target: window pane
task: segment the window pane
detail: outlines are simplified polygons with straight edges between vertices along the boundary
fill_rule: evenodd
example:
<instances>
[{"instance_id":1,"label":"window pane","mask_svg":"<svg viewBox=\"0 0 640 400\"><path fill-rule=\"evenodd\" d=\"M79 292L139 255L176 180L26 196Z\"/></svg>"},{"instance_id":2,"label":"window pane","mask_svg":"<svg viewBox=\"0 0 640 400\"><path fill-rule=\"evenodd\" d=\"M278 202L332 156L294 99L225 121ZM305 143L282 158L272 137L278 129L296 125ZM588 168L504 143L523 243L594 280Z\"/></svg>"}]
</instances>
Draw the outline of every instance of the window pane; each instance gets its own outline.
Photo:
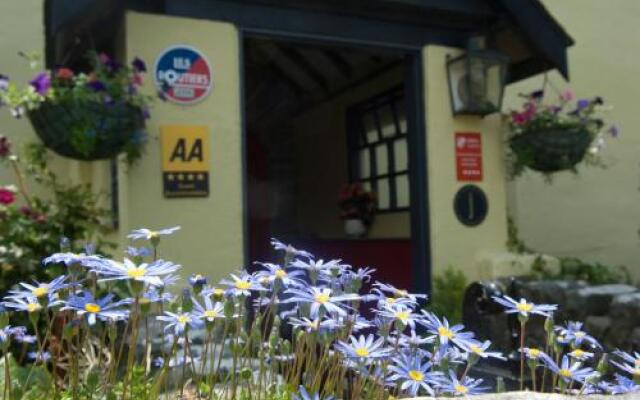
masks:
<instances>
[{"instance_id":1,"label":"window pane","mask_svg":"<svg viewBox=\"0 0 640 400\"><path fill-rule=\"evenodd\" d=\"M369 149L364 149L359 151L359 178L368 178L370 175L370 154Z\"/></svg>"},{"instance_id":2,"label":"window pane","mask_svg":"<svg viewBox=\"0 0 640 400\"><path fill-rule=\"evenodd\" d=\"M381 175L389 173L388 156L387 144L380 144L375 147L376 167L376 171L377 175Z\"/></svg>"},{"instance_id":3,"label":"window pane","mask_svg":"<svg viewBox=\"0 0 640 400\"><path fill-rule=\"evenodd\" d=\"M398 115L398 125L400 125L400 133L402 134L406 134L407 132L407 114L405 111L404 106L404 102L401 98L400 100L396 101L394 105L396 110L396 114Z\"/></svg>"},{"instance_id":4,"label":"window pane","mask_svg":"<svg viewBox=\"0 0 640 400\"><path fill-rule=\"evenodd\" d=\"M365 134L367 142L370 143L376 142L379 140L378 133L373 113L367 113L362 116L363 125L365 130Z\"/></svg>"},{"instance_id":5,"label":"window pane","mask_svg":"<svg viewBox=\"0 0 640 400\"><path fill-rule=\"evenodd\" d=\"M390 205L390 199L389 182L387 178L378 179L377 183L378 187L377 191L378 201L378 209L384 210L385 209L389 209Z\"/></svg>"},{"instance_id":6,"label":"window pane","mask_svg":"<svg viewBox=\"0 0 640 400\"><path fill-rule=\"evenodd\" d=\"M372 189L372 187L370 181L365 181L361 183L364 191L370 192Z\"/></svg>"},{"instance_id":7,"label":"window pane","mask_svg":"<svg viewBox=\"0 0 640 400\"><path fill-rule=\"evenodd\" d=\"M386 138L396 136L397 135L395 124L391 107L387 105L382 107L378 109L378 117L379 117L382 134L382 137Z\"/></svg>"},{"instance_id":8,"label":"window pane","mask_svg":"<svg viewBox=\"0 0 640 400\"><path fill-rule=\"evenodd\" d=\"M394 152L395 172L404 171L408 169L407 144L407 140L404 138L398 139L393 142Z\"/></svg>"},{"instance_id":9,"label":"window pane","mask_svg":"<svg viewBox=\"0 0 640 400\"><path fill-rule=\"evenodd\" d=\"M396 177L396 195L397 207L408 207L410 203L409 201L410 199L409 184L408 175L401 175Z\"/></svg>"}]
</instances>

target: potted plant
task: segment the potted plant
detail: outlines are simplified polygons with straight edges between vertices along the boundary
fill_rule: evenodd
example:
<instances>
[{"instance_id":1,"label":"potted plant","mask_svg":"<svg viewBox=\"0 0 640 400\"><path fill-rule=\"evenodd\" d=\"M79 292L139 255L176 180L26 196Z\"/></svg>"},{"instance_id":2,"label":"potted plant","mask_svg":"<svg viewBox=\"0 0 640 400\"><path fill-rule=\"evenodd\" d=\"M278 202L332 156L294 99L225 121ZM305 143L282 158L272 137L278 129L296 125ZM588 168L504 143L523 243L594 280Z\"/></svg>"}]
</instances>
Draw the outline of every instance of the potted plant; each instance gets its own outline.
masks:
<instances>
[{"instance_id":1,"label":"potted plant","mask_svg":"<svg viewBox=\"0 0 640 400\"><path fill-rule=\"evenodd\" d=\"M375 193L366 191L364 189L360 183L352 183L344 186L341 190L339 196L339 204L341 211L340 216L344 223L345 234L350 237L361 237L365 235L369 227L373 221L376 205L376 198Z\"/></svg>"},{"instance_id":2,"label":"potted plant","mask_svg":"<svg viewBox=\"0 0 640 400\"><path fill-rule=\"evenodd\" d=\"M509 126L511 133L509 144L513 158L513 175L519 175L526 168L547 174L565 170L576 171L576 166L583 161L593 164L598 164L598 155L604 146L606 136L618 137L618 128L614 125L606 125L602 116L604 109L603 98L583 99L573 103L573 92L564 91L555 102L546 102L544 96L544 91L540 90L527 95L521 95L526 99L522 109L510 113Z\"/></svg>"},{"instance_id":3,"label":"potted plant","mask_svg":"<svg viewBox=\"0 0 640 400\"><path fill-rule=\"evenodd\" d=\"M25 87L20 87L9 81L8 77L0 75L0 105L7 105L14 117L20 118L25 114L45 146L62 156L85 161L111 158L122 152L126 153L127 159L131 162L140 157L145 140L144 120L148 115L149 96L142 95L138 90L142 83L142 75L146 70L145 63L136 57L129 67L122 65L103 53L92 52L87 55L90 67L88 72L78 72L66 67L59 67L52 71L41 72L34 76ZM31 66L38 67L34 56L23 55L29 60Z\"/></svg>"}]
</instances>

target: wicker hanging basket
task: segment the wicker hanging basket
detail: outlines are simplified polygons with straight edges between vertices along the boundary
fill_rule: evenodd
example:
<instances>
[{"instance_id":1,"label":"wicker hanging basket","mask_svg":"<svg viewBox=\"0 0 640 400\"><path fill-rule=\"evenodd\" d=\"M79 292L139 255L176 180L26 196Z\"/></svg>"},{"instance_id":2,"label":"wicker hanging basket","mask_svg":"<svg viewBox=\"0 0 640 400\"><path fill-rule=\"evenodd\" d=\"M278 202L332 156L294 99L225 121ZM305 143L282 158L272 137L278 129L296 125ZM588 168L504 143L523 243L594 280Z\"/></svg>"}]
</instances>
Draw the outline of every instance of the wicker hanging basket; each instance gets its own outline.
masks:
<instances>
[{"instance_id":1,"label":"wicker hanging basket","mask_svg":"<svg viewBox=\"0 0 640 400\"><path fill-rule=\"evenodd\" d=\"M586 130L578 129L568 130L557 129L553 130L543 130L527 132L513 136L509 142L510 147L517 159L518 164L543 173L551 173L566 170L573 170L577 164L581 162L585 156L593 139L592 135Z\"/></svg>"},{"instance_id":2,"label":"wicker hanging basket","mask_svg":"<svg viewBox=\"0 0 640 400\"><path fill-rule=\"evenodd\" d=\"M37 108L28 112L28 117L37 134L43 142L45 146L62 156L79 160L88 161L112 158L123 151L125 147L144 127L144 118L140 109L127 103L105 104L92 101L80 101L76 100L63 103L46 101Z\"/></svg>"}]
</instances>

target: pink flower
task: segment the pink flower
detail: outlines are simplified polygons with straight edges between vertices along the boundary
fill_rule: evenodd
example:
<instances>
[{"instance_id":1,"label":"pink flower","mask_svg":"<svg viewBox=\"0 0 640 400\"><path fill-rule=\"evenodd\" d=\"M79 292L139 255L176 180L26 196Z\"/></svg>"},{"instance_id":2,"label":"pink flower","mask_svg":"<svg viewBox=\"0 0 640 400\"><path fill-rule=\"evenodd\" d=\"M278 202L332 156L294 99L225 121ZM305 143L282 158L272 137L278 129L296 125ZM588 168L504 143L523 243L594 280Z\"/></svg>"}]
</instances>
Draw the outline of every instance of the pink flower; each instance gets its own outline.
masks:
<instances>
[{"instance_id":1,"label":"pink flower","mask_svg":"<svg viewBox=\"0 0 640 400\"><path fill-rule=\"evenodd\" d=\"M560 99L565 102L569 102L573 100L575 96L574 97L574 93L570 90L564 90L560 95Z\"/></svg>"},{"instance_id":2,"label":"pink flower","mask_svg":"<svg viewBox=\"0 0 640 400\"><path fill-rule=\"evenodd\" d=\"M12 204L15 200L15 196L14 192L8 189L4 188L0 188L0 204L7 205L8 205Z\"/></svg>"}]
</instances>

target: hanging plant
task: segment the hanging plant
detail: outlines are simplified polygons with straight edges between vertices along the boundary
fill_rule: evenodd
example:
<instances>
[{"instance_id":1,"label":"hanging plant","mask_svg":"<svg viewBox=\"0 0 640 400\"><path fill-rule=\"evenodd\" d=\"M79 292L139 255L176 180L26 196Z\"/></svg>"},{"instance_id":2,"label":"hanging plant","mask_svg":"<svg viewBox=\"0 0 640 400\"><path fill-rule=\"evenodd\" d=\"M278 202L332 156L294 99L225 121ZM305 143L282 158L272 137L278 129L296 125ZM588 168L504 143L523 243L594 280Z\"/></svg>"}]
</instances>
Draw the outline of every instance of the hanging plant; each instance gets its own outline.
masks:
<instances>
[{"instance_id":1,"label":"hanging plant","mask_svg":"<svg viewBox=\"0 0 640 400\"><path fill-rule=\"evenodd\" d=\"M136 57L129 67L122 65L103 53L90 52L87 56L91 67L89 73L77 73L69 68L61 67L53 71L40 72L23 87L19 87L4 76L0 74L0 105L9 106L13 117L20 118L26 115L38 136L47 147L62 156L87 161L111 158L121 153L125 153L130 163L140 158L145 141L144 121L148 116L148 107L151 97L142 95L138 90L142 83L142 75L146 70L145 63ZM38 63L34 56L22 54L28 59L32 67L37 67Z\"/></svg>"},{"instance_id":2,"label":"hanging plant","mask_svg":"<svg viewBox=\"0 0 640 400\"><path fill-rule=\"evenodd\" d=\"M602 115L605 110L603 99L599 97L579 100L573 104L573 93L569 91L562 92L555 103L545 102L543 89L523 96L525 100L522 110L510 112L509 126L510 130L509 146L512 154L512 176L520 175L526 168L548 175L553 173L568 170L576 172L577 165L583 161L590 164L602 165L598 157L604 146L606 136L617 137L619 133L616 125L605 125Z\"/></svg>"}]
</instances>

